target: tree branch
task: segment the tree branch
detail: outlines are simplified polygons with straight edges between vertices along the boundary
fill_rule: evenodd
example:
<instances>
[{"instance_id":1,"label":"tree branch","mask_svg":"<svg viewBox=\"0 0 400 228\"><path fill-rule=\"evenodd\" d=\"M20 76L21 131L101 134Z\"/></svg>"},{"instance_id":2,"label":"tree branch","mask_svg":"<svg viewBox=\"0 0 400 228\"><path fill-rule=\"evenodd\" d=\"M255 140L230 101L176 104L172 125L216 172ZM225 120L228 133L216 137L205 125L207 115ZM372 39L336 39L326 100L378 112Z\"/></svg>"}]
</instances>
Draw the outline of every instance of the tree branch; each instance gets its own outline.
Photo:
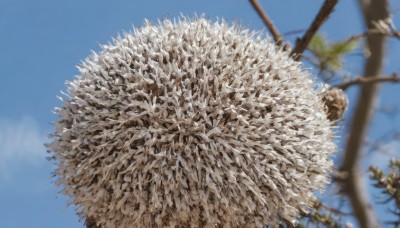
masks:
<instances>
[{"instance_id":1,"label":"tree branch","mask_svg":"<svg viewBox=\"0 0 400 228\"><path fill-rule=\"evenodd\" d=\"M260 17L263 21L265 25L268 29L272 35L275 42L279 45L281 45L283 42L283 38L280 34L278 30L275 26L272 21L268 16L261 6L258 2L257 0L249 0L251 4Z\"/></svg>"},{"instance_id":2,"label":"tree branch","mask_svg":"<svg viewBox=\"0 0 400 228\"><path fill-rule=\"evenodd\" d=\"M324 204L319 200L315 198L311 200L312 204L312 208L316 210L323 209L327 211L334 213L333 214L345 216L343 215L352 215L352 213L347 213L335 208L328 206Z\"/></svg>"},{"instance_id":3,"label":"tree branch","mask_svg":"<svg viewBox=\"0 0 400 228\"><path fill-rule=\"evenodd\" d=\"M342 184L342 193L348 196L356 218L360 227L367 228L378 227L377 221L372 208L367 199L364 186L361 179L359 163L362 157L362 144L366 135L377 91L377 83L368 83L361 87L361 91L351 125L349 138L346 146L345 153L340 171L345 174ZM381 73L382 69L385 49L385 36L374 34L368 34L367 37L366 47L371 54L366 57L364 73L366 79L378 77ZM376 22L389 18L388 0L359 0L359 1L368 30L376 28Z\"/></svg>"},{"instance_id":4,"label":"tree branch","mask_svg":"<svg viewBox=\"0 0 400 228\"><path fill-rule=\"evenodd\" d=\"M393 73L393 74L387 77L358 77L350 81L339 84L332 87L341 88L339 89L345 90L350 87L355 85L359 85L362 86L370 84L388 82L395 83L399 83L400 81L400 77L395 73Z\"/></svg>"},{"instance_id":5,"label":"tree branch","mask_svg":"<svg viewBox=\"0 0 400 228\"><path fill-rule=\"evenodd\" d=\"M295 48L292 50L291 54L295 60L299 61L302 57L302 53L304 52L312 38L318 30L323 23L327 20L329 16L333 11L336 4L337 4L339 0L325 0L324 4L323 5L318 13L316 17L302 38L297 40Z\"/></svg>"},{"instance_id":6,"label":"tree branch","mask_svg":"<svg viewBox=\"0 0 400 228\"><path fill-rule=\"evenodd\" d=\"M389 29L391 30L384 31L377 29L372 29L365 32L364 33L350 36L345 42L345 43L349 43L353 41L357 41L366 37L369 35L383 35L394 38L400 40L400 32L396 30L393 28Z\"/></svg>"}]
</instances>

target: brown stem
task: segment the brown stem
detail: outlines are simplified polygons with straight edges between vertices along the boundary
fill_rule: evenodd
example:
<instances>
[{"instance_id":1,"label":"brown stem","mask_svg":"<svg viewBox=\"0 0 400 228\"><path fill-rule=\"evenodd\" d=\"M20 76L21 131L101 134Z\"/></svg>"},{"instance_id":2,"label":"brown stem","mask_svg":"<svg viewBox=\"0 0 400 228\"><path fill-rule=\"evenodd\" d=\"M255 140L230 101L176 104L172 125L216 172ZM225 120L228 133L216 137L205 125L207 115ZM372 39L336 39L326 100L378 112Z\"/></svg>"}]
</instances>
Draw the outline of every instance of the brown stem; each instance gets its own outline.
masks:
<instances>
[{"instance_id":1,"label":"brown stem","mask_svg":"<svg viewBox=\"0 0 400 228\"><path fill-rule=\"evenodd\" d=\"M397 39L399 39L400 41L400 32L396 30L393 29L389 31L383 31L375 29L372 29L360 34L350 36L345 42L346 43L350 43L350 42L359 40L364 38L368 36L369 35L383 35Z\"/></svg>"},{"instance_id":2,"label":"brown stem","mask_svg":"<svg viewBox=\"0 0 400 228\"><path fill-rule=\"evenodd\" d=\"M400 79L396 73L393 73L391 76L387 77L359 77L347 82L342 83L335 86L333 87L339 88L343 90L345 90L350 87L355 85L359 85L362 86L370 84L388 82L395 83L399 83L400 81Z\"/></svg>"},{"instance_id":3,"label":"brown stem","mask_svg":"<svg viewBox=\"0 0 400 228\"><path fill-rule=\"evenodd\" d=\"M362 158L362 145L367 134L367 127L371 118L374 103L377 92L377 83L368 83L361 87L361 92L359 96L355 112L352 119L348 141L345 149L345 153L340 170L345 176L342 183L342 190L343 194L347 195L349 199L355 215L360 227L367 228L378 227L377 219L371 206L368 201L360 172L360 168L359 164ZM374 34L367 34L366 47L369 51L370 55L366 57L364 72L365 78L375 78L381 75L385 50L385 36ZM375 23L380 20L384 20L389 17L388 0L359 0L359 1L368 30L375 29Z\"/></svg>"},{"instance_id":4,"label":"brown stem","mask_svg":"<svg viewBox=\"0 0 400 228\"><path fill-rule=\"evenodd\" d=\"M312 208L316 209L314 210L319 210L321 208L325 210L334 213L332 214L341 215L352 215L351 213L347 213L335 208L328 206L324 204L320 201L317 199L315 199L311 202L313 203Z\"/></svg>"},{"instance_id":5,"label":"brown stem","mask_svg":"<svg viewBox=\"0 0 400 228\"><path fill-rule=\"evenodd\" d=\"M249 0L251 4L255 10L261 18L268 29L272 35L274 40L278 45L282 44L283 40L283 38L280 34L278 30L275 26L272 21L268 16L261 6L258 2L257 0Z\"/></svg>"},{"instance_id":6,"label":"brown stem","mask_svg":"<svg viewBox=\"0 0 400 228\"><path fill-rule=\"evenodd\" d=\"M299 61L302 57L302 53L304 52L311 40L322 24L326 21L329 16L333 11L335 6L338 2L338 0L325 0L324 4L323 5L318 13L316 17L302 38L297 40L295 48L292 50L291 54L295 60Z\"/></svg>"}]
</instances>

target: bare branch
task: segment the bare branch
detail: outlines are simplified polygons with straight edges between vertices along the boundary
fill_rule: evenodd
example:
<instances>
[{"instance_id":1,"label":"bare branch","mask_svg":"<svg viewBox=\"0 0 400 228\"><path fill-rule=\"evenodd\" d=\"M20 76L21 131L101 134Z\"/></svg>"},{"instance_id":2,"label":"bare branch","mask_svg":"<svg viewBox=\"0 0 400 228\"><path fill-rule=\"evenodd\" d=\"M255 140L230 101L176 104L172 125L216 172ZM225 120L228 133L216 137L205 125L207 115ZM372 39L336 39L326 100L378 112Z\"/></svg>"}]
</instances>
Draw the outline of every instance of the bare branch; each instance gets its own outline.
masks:
<instances>
[{"instance_id":1,"label":"bare branch","mask_svg":"<svg viewBox=\"0 0 400 228\"><path fill-rule=\"evenodd\" d=\"M307 30L305 29L298 29L289 31L283 33L283 36L287 36L294 35L305 32Z\"/></svg>"},{"instance_id":2,"label":"bare branch","mask_svg":"<svg viewBox=\"0 0 400 228\"><path fill-rule=\"evenodd\" d=\"M388 77L358 77L350 81L339 84L333 87L339 88L343 90L345 90L350 87L356 85L360 85L362 86L370 84L388 82L395 83L399 83L400 81L400 77L395 73Z\"/></svg>"},{"instance_id":3,"label":"bare branch","mask_svg":"<svg viewBox=\"0 0 400 228\"><path fill-rule=\"evenodd\" d=\"M340 210L329 206L324 204L320 201L318 199L314 198L311 202L312 202L312 207L317 210L321 208L325 210L334 213L332 214L341 215L352 215L352 213L350 213L344 212Z\"/></svg>"},{"instance_id":4,"label":"bare branch","mask_svg":"<svg viewBox=\"0 0 400 228\"><path fill-rule=\"evenodd\" d=\"M394 29L391 29L387 31L383 31L378 29L371 29L364 33L350 36L345 42L346 43L350 43L350 42L359 40L364 38L368 36L369 35L383 35L397 39L399 39L400 41L400 32Z\"/></svg>"},{"instance_id":5,"label":"bare branch","mask_svg":"<svg viewBox=\"0 0 400 228\"><path fill-rule=\"evenodd\" d=\"M302 57L302 53L304 52L312 38L324 22L328 19L329 15L333 12L335 6L338 2L340 0L325 0L324 4L323 5L318 13L316 17L302 38L297 40L295 48L292 50L291 54L295 60L299 61Z\"/></svg>"},{"instance_id":6,"label":"bare branch","mask_svg":"<svg viewBox=\"0 0 400 228\"><path fill-rule=\"evenodd\" d=\"M273 38L278 45L281 45L283 42L283 38L280 34L278 30L273 23L266 13L262 8L260 4L259 4L257 0L249 0L251 4L255 10L261 18L266 26L269 30L273 37Z\"/></svg>"},{"instance_id":7,"label":"bare branch","mask_svg":"<svg viewBox=\"0 0 400 228\"><path fill-rule=\"evenodd\" d=\"M346 146L345 153L340 170L345 175L342 184L342 193L348 196L356 218L360 227L369 228L378 227L377 219L371 206L365 194L365 190L360 173L360 169L359 164L362 157L362 145L367 133L367 129L370 120L377 91L377 83L368 83L361 87L361 91L354 115L352 119L348 141ZM385 50L385 45L386 37L382 35L373 34L367 34L366 47L371 54L366 57L364 72L365 78L375 78L381 75ZM359 0L359 1L368 30L376 29L376 22L389 18L388 0Z\"/></svg>"}]
</instances>

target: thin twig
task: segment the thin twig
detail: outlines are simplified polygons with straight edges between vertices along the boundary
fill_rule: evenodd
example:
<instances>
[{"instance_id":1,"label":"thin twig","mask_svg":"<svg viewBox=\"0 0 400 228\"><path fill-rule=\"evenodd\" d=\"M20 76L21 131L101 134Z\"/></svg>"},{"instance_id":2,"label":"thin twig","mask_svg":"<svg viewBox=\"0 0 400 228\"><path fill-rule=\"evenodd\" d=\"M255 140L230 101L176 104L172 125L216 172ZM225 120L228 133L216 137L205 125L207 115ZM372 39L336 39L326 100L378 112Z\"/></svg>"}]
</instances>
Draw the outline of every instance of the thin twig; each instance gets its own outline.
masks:
<instances>
[{"instance_id":1,"label":"thin twig","mask_svg":"<svg viewBox=\"0 0 400 228\"><path fill-rule=\"evenodd\" d=\"M283 37L280 34L278 30L275 26L272 21L268 16L261 6L258 2L257 0L249 0L251 4L255 10L261 18L268 29L272 35L275 42L279 45L281 45L283 41Z\"/></svg>"},{"instance_id":2,"label":"thin twig","mask_svg":"<svg viewBox=\"0 0 400 228\"><path fill-rule=\"evenodd\" d=\"M305 32L307 30L305 29L297 29L295 30L291 30L283 33L283 36L286 36L284 37L294 35Z\"/></svg>"},{"instance_id":3,"label":"thin twig","mask_svg":"<svg viewBox=\"0 0 400 228\"><path fill-rule=\"evenodd\" d=\"M395 73L393 73L393 74L387 77L358 77L352 80L339 84L333 87L339 88L343 90L345 90L350 87L356 85L361 85L361 86L369 84L386 82L399 83L400 81L400 77Z\"/></svg>"},{"instance_id":4,"label":"thin twig","mask_svg":"<svg viewBox=\"0 0 400 228\"><path fill-rule=\"evenodd\" d=\"M320 201L318 199L314 199L316 200L313 200L314 206L313 204L313 208L317 210L321 208L325 210L334 213L332 214L341 215L352 215L352 213L350 213L344 212L338 209L328 206L324 204Z\"/></svg>"},{"instance_id":5,"label":"thin twig","mask_svg":"<svg viewBox=\"0 0 400 228\"><path fill-rule=\"evenodd\" d=\"M335 6L338 2L338 0L325 0L325 1L323 5L311 25L305 33L304 36L296 41L296 45L294 49L292 50L291 54L295 60L299 61L302 57L302 53L304 52L312 38L318 30L323 23L327 20L329 16L333 11Z\"/></svg>"},{"instance_id":6,"label":"thin twig","mask_svg":"<svg viewBox=\"0 0 400 228\"><path fill-rule=\"evenodd\" d=\"M383 35L397 39L399 39L400 41L400 32L396 30L384 31L376 29L372 29L360 34L350 36L345 42L345 43L349 43L355 41L357 41L366 37L369 35Z\"/></svg>"}]
</instances>

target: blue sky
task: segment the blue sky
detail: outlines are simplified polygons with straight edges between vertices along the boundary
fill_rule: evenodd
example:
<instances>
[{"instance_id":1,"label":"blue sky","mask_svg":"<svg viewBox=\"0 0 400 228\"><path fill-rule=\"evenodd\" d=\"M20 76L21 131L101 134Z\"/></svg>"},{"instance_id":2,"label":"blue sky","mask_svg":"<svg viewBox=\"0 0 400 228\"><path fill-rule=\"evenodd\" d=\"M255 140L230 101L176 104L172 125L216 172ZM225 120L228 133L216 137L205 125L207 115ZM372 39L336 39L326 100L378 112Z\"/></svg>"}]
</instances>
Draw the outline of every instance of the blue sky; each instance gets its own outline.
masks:
<instances>
[{"instance_id":1,"label":"blue sky","mask_svg":"<svg viewBox=\"0 0 400 228\"><path fill-rule=\"evenodd\" d=\"M75 214L73 207L66 208L68 200L57 192L61 189L54 188L54 178L50 177L54 166L44 158L48 155L43 145L49 139L45 136L53 131L51 123L57 117L50 111L61 103L56 97L65 88L64 81L72 79L78 72L75 66L90 54L90 50L99 50L99 44L106 43L119 33L131 30L133 25L142 25L145 18L152 20L165 17L176 17L182 13L190 16L203 13L213 20L217 17L224 18L230 22L237 21L248 28L259 30L264 28L263 24L247 1L239 0L198 1L168 0L153 0L139 1L125 0L107 1L103 0L67 1L37 0L0 0L0 203L0 227L16 228L21 227L84 227ZM321 4L321 0L277 0L273 1L260 1L282 33L307 28ZM332 40L342 39L362 31L362 24L355 0L341 1L332 17L321 30ZM372 124L370 138L377 138L390 129L400 127L400 117L377 113ZM395 108L399 106L400 85L384 85L381 89L382 97L379 101L379 107L388 107ZM390 41L388 45L389 49L385 70L387 74L400 70L398 62L400 55L400 42ZM362 67L360 57L354 56L346 59L346 69L354 75L360 74ZM398 142L385 145L392 151L399 150L400 146ZM383 157L372 153L368 161ZM399 8L400 1L393 1L393 8ZM352 102L357 90L350 90ZM395 24L400 25L399 17L395 15ZM286 38L292 41L297 37L293 35Z\"/></svg>"}]
</instances>

